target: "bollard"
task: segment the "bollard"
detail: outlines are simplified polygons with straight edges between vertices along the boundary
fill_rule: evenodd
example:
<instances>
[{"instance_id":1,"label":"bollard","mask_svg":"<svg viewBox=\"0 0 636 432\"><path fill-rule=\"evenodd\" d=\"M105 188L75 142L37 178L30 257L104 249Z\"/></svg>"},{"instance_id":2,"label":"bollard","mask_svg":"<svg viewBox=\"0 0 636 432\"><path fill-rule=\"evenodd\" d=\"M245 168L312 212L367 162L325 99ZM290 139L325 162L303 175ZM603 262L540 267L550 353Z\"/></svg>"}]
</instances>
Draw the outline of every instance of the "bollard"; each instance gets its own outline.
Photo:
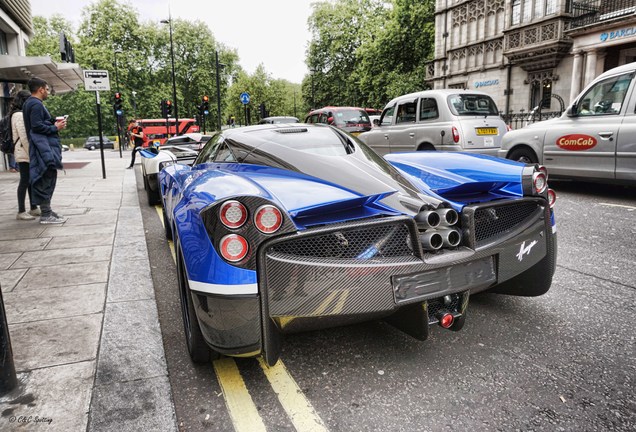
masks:
<instances>
[{"instance_id":1,"label":"bollard","mask_svg":"<svg viewBox=\"0 0 636 432\"><path fill-rule=\"evenodd\" d=\"M17 385L17 379L14 365L13 356L10 340L6 315L1 288L0 286L0 396L2 396L14 389Z\"/></svg>"}]
</instances>

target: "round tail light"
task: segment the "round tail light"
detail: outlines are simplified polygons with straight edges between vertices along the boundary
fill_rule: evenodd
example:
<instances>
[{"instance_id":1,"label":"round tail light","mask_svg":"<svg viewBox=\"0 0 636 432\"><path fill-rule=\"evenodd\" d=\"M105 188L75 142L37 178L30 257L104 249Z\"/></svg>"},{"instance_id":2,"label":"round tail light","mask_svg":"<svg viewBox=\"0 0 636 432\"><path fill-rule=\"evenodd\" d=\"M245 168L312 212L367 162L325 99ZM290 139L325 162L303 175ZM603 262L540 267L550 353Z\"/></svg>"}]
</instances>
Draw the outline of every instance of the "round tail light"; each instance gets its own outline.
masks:
<instances>
[{"instance_id":1,"label":"round tail light","mask_svg":"<svg viewBox=\"0 0 636 432\"><path fill-rule=\"evenodd\" d=\"M460 139L460 137L458 129L454 126L452 128L452 132L453 140L455 143L459 143Z\"/></svg>"},{"instance_id":2,"label":"round tail light","mask_svg":"<svg viewBox=\"0 0 636 432\"><path fill-rule=\"evenodd\" d=\"M550 208L552 208L555 204L557 197L556 192L553 190L549 188L548 191L548 200Z\"/></svg>"},{"instance_id":3,"label":"round tail light","mask_svg":"<svg viewBox=\"0 0 636 432\"><path fill-rule=\"evenodd\" d=\"M543 193L546 189L547 187L547 180L546 175L542 172L535 172L533 175L533 184L536 192L539 194Z\"/></svg>"},{"instance_id":4,"label":"round tail light","mask_svg":"<svg viewBox=\"0 0 636 432\"><path fill-rule=\"evenodd\" d=\"M548 178L548 171L546 167L542 165L538 165L537 170L538 168L538 171L544 174L547 182Z\"/></svg>"},{"instance_id":5,"label":"round tail light","mask_svg":"<svg viewBox=\"0 0 636 432\"><path fill-rule=\"evenodd\" d=\"M220 252L222 257L229 262L238 262L245 258L249 249L248 241L242 236L235 234L230 234L221 238L220 245Z\"/></svg>"},{"instance_id":6,"label":"round tail light","mask_svg":"<svg viewBox=\"0 0 636 432\"><path fill-rule=\"evenodd\" d=\"M222 224L231 229L235 229L240 227L244 224L247 219L247 210L244 205L239 202L240 201L230 200L222 204L220 208L220 217Z\"/></svg>"},{"instance_id":7,"label":"round tail light","mask_svg":"<svg viewBox=\"0 0 636 432\"><path fill-rule=\"evenodd\" d=\"M258 230L266 234L270 234L276 232L281 227L283 220L282 215L279 209L272 205L263 205L257 209L254 218L254 223Z\"/></svg>"}]
</instances>

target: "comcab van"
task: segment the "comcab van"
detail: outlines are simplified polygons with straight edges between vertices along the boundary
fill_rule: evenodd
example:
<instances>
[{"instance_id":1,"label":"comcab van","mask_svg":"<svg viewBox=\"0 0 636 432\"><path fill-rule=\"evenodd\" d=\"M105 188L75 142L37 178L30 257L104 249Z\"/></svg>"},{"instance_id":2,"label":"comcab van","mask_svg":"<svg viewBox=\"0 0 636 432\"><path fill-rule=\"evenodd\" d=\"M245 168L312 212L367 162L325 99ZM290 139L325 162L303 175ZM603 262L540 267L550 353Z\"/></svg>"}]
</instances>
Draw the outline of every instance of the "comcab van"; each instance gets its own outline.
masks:
<instances>
[{"instance_id":1,"label":"comcab van","mask_svg":"<svg viewBox=\"0 0 636 432\"><path fill-rule=\"evenodd\" d=\"M636 68L636 62L612 69L602 74L586 87L575 99L560 118L539 122L508 133L504 138L499 156L527 163L540 163L547 167L552 177L635 184L636 180L636 97L634 93Z\"/></svg>"},{"instance_id":2,"label":"comcab van","mask_svg":"<svg viewBox=\"0 0 636 432\"><path fill-rule=\"evenodd\" d=\"M371 131L361 134L358 138L380 154L421 150L461 151L487 154L496 156L501 143L501 139L508 129L500 115L496 104L488 94L476 91L444 89L431 90L408 94L395 98L386 105L379 120L374 121L375 126Z\"/></svg>"}]
</instances>

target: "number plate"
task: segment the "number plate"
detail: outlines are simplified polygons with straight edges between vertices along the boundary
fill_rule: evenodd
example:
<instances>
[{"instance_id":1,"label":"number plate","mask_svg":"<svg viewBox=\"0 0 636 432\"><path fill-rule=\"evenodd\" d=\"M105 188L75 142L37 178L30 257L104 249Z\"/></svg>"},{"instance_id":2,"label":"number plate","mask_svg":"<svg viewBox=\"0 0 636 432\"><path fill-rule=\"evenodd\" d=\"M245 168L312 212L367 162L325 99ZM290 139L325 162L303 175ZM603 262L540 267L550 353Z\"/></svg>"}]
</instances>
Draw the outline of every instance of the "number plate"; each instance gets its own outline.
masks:
<instances>
[{"instance_id":1,"label":"number plate","mask_svg":"<svg viewBox=\"0 0 636 432\"><path fill-rule=\"evenodd\" d=\"M476 128L476 131L477 135L481 136L486 135L498 135L498 128Z\"/></svg>"}]
</instances>

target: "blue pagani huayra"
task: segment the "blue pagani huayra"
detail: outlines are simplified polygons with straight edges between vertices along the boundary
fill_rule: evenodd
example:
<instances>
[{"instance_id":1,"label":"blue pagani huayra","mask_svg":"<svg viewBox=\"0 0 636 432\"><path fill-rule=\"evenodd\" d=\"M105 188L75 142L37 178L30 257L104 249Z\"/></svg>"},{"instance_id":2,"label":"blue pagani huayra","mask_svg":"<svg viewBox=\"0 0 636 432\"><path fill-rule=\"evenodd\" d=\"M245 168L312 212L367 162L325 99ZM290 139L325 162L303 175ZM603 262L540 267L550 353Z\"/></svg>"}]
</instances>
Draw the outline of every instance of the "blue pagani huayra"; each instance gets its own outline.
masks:
<instances>
[{"instance_id":1,"label":"blue pagani huayra","mask_svg":"<svg viewBox=\"0 0 636 432\"><path fill-rule=\"evenodd\" d=\"M552 207L557 196L548 188L545 168L486 156L437 152L389 154L384 159L353 137L328 125L276 124L225 130L215 135L202 150L192 166L172 162L159 175L167 238L174 239L182 310L188 349L194 362L203 362L220 355L243 356L262 355L270 366L279 359L282 334L381 318L419 340L426 340L431 323L457 331L463 326L469 295L485 290L524 296L538 296L549 290L556 263L556 227Z\"/></svg>"}]
</instances>

